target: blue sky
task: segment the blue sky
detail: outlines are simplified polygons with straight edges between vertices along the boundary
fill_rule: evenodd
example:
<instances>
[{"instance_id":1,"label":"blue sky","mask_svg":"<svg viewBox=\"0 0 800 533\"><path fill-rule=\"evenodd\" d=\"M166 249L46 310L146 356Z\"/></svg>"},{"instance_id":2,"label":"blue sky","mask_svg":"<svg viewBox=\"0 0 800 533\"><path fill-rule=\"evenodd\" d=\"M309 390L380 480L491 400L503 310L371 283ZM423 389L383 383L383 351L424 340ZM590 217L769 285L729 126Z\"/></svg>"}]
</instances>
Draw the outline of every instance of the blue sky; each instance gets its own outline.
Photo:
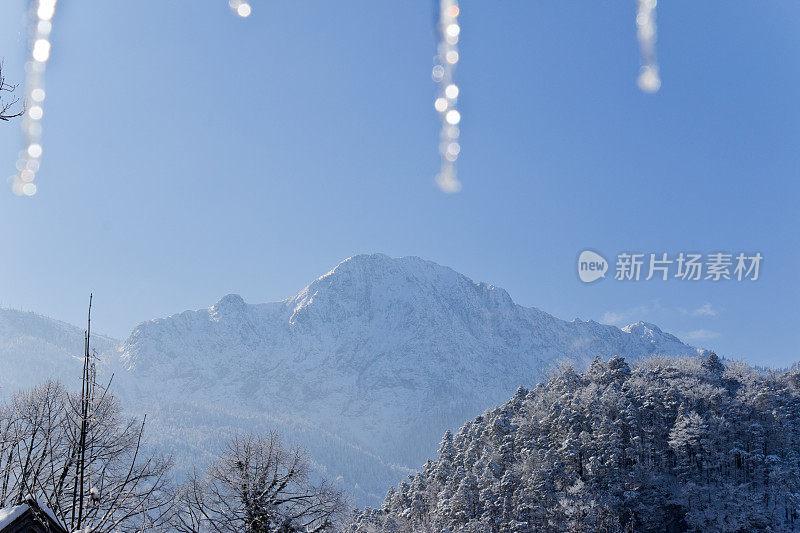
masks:
<instances>
[{"instance_id":1,"label":"blue sky","mask_svg":"<svg viewBox=\"0 0 800 533\"><path fill-rule=\"evenodd\" d=\"M138 321L212 304L227 292L238 292L250 303L284 299L347 256L367 252L420 256L450 266L474 279L504 287L519 304L538 307L564 319L577 317L621 324L642 319L723 354L761 364L787 365L797 360L800 167L800 4L794 0L762 2L661 2L658 13L662 89L656 96L639 93L635 83L639 65L632 1L543 1L465 2L462 6L461 60L457 74L462 115L461 194L448 196L435 189L438 129L430 71L435 50L432 2L254 1L254 14L244 21L229 13L225 0L161 2L60 2L54 22L44 121L44 153L37 197L24 199L0 191L0 303L81 324L88 292L95 291L97 329L124 338ZM579 282L575 264L579 251L590 248L612 258L619 252L761 252L765 260L757 282ZM22 0L6 0L0 7L0 51L9 78L22 81L26 42ZM0 124L0 161L11 175L21 140L18 124Z\"/></svg>"}]
</instances>

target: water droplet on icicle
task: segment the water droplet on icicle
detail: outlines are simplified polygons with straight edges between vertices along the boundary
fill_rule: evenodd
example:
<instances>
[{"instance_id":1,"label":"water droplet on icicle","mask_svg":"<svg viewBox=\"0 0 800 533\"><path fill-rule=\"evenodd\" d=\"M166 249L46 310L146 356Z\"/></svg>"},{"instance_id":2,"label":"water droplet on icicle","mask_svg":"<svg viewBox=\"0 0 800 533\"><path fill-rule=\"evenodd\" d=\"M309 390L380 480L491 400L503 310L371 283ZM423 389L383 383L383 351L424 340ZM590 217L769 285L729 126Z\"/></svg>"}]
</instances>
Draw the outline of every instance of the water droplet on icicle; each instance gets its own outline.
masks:
<instances>
[{"instance_id":1,"label":"water droplet on icicle","mask_svg":"<svg viewBox=\"0 0 800 533\"><path fill-rule=\"evenodd\" d=\"M661 83L656 53L657 30L656 25L656 12L657 0L637 0L638 9L636 18L637 36L639 43L642 65L637 84L642 91L648 93L655 93L660 89Z\"/></svg>"},{"instance_id":2,"label":"water droplet on icicle","mask_svg":"<svg viewBox=\"0 0 800 533\"><path fill-rule=\"evenodd\" d=\"M432 78L437 84L437 97L433 107L438 112L441 124L440 137L440 170L436 178L436 182L441 191L448 193L455 193L461 190L461 184L457 177L456 165L461 149L458 139L461 130L456 126L461 120L461 115L457 108L457 100L461 91L454 81L455 68L460 58L458 48L461 31L461 27L458 21L460 10L457 0L439 0L439 9L438 32L439 36L438 51L432 73Z\"/></svg>"},{"instance_id":3,"label":"water droplet on icicle","mask_svg":"<svg viewBox=\"0 0 800 533\"><path fill-rule=\"evenodd\" d=\"M641 68L640 74L637 80L637 83L639 87L643 92L654 93L658 91L661 85L661 81L659 77L657 67L646 65Z\"/></svg>"},{"instance_id":4,"label":"water droplet on icicle","mask_svg":"<svg viewBox=\"0 0 800 533\"><path fill-rule=\"evenodd\" d=\"M41 123L44 113L45 90L44 85L46 65L51 55L51 44L49 36L52 29L52 20L54 16L57 0L31 0L29 10L29 26L30 60L25 64L26 76L25 85L26 101L32 104L23 118L22 125L25 147L20 152L16 167L18 171L10 180L14 194L29 196L35 195L38 189L34 182L36 175L40 167L40 161L43 151L41 143L42 131Z\"/></svg>"},{"instance_id":5,"label":"water droplet on icicle","mask_svg":"<svg viewBox=\"0 0 800 533\"><path fill-rule=\"evenodd\" d=\"M234 14L242 18L248 18L252 13L252 7L247 1L243 0L229 0L229 6Z\"/></svg>"}]
</instances>

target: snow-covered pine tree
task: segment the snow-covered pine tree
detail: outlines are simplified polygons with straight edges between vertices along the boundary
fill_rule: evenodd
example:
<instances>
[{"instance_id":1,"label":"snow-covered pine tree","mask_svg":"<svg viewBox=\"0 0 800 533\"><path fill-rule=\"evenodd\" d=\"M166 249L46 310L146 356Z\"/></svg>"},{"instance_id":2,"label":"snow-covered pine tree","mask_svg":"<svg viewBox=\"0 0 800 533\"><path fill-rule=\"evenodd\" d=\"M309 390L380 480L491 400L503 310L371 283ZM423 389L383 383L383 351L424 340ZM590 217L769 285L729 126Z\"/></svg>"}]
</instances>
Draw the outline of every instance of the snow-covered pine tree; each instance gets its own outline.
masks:
<instances>
[{"instance_id":1,"label":"snow-covered pine tree","mask_svg":"<svg viewBox=\"0 0 800 533\"><path fill-rule=\"evenodd\" d=\"M605 533L683 531L724 532L768 530L794 532L800 498L800 372L796 369L786 372L765 371L734 362L723 362L714 353L707 357L676 359L654 356L629 366L622 357L594 361L584 374L566 367L531 391L520 389L509 401L465 424L456 434L446 432L437 459L388 494L383 509L359 512L347 529L352 533L387 531L431 531L457 533L596 531Z\"/></svg>"}]
</instances>

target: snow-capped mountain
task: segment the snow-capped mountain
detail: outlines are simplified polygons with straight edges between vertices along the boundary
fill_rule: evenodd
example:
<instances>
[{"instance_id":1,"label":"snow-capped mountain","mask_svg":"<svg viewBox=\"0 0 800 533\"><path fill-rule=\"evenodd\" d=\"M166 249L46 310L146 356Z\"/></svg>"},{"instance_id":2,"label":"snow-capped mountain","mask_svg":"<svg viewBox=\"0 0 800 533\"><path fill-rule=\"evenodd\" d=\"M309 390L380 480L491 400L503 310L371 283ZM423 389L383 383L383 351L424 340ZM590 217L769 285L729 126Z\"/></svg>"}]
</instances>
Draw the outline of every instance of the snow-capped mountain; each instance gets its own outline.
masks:
<instances>
[{"instance_id":1,"label":"snow-capped mountain","mask_svg":"<svg viewBox=\"0 0 800 533\"><path fill-rule=\"evenodd\" d=\"M444 429L457 427L465 420L506 399L519 385L533 385L547 368L560 359L582 363L590 359L620 354L632 359L651 354L692 355L696 350L650 324L638 323L622 330L590 321L562 321L539 310L516 305L504 290L472 280L448 268L414 257L393 259L383 255L363 255L348 259L292 297L279 303L247 304L237 295L227 295L210 308L186 312L140 324L121 348L121 358L129 373L132 397L147 398L156 387L160 404L179 402L187 412L198 407L248 413L252 419L289 417L371 456L391 470L391 465L412 466L420 464L434 449ZM345 476L347 485L358 485L370 495L382 494L371 477L344 470L329 469L330 474ZM401 477L403 468L380 477Z\"/></svg>"},{"instance_id":2,"label":"snow-capped mountain","mask_svg":"<svg viewBox=\"0 0 800 533\"><path fill-rule=\"evenodd\" d=\"M237 295L227 295L211 307L141 323L120 347L106 351L106 364L116 370L115 389L133 413L147 412L150 439L174 452L178 466L186 469L211 457L233 432L279 429L289 441L304 444L325 476L339 479L360 503L377 503L389 488L433 453L443 432L506 400L520 386L533 386L553 363L566 360L581 364L594 358L620 354L632 360L649 354L694 355L696 350L653 325L642 322L622 329L589 321L563 321L537 309L518 306L503 289L472 281L451 269L414 257L394 259L383 255L352 256L290 298L277 303L247 304ZM83 331L33 314L0 312L0 384L30 385L51 375L72 383L79 374L79 357L83 350ZM111 346L112 340L95 338L95 348Z\"/></svg>"}]
</instances>

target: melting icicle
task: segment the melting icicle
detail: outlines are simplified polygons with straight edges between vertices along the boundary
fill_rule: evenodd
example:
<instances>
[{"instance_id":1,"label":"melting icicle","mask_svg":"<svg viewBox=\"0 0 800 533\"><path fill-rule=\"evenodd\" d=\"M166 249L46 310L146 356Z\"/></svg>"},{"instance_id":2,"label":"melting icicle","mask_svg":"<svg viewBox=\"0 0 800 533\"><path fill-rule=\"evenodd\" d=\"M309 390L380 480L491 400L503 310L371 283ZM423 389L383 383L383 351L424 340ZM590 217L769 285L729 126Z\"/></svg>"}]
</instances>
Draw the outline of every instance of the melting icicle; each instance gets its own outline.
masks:
<instances>
[{"instance_id":1,"label":"melting icicle","mask_svg":"<svg viewBox=\"0 0 800 533\"><path fill-rule=\"evenodd\" d=\"M459 125L461 116L457 108L457 101L460 90L454 82L454 71L459 60L458 43L461 29L458 20L460 10L457 0L439 0L439 15L438 28L439 38L438 51L432 73L433 80L437 83L438 91L434 106L440 117L441 123L440 144L439 148L441 160L440 172L435 179L442 192L453 193L460 191L461 184L456 175L456 164L460 151L459 138L460 134Z\"/></svg>"},{"instance_id":2,"label":"melting icicle","mask_svg":"<svg viewBox=\"0 0 800 533\"><path fill-rule=\"evenodd\" d=\"M42 151L41 137L42 131L41 121L43 116L45 95L44 85L46 64L50 56L50 34L57 0L31 0L30 5L30 29L31 57L25 66L26 72L26 81L25 85L27 110L22 121L22 127L25 140L25 147L20 153L17 164L17 172L12 178L12 191L18 195L34 196L38 189L34 181L40 166Z\"/></svg>"},{"instance_id":3,"label":"melting icicle","mask_svg":"<svg viewBox=\"0 0 800 533\"><path fill-rule=\"evenodd\" d=\"M249 17L252 13L252 7L247 1L243 0L229 0L229 5L232 11L241 18L245 18Z\"/></svg>"},{"instance_id":4,"label":"melting icicle","mask_svg":"<svg viewBox=\"0 0 800 533\"><path fill-rule=\"evenodd\" d=\"M654 93L658 91L661 85L655 47L656 41L656 24L655 20L657 0L637 0L638 8L636 20L637 28L637 37L639 42L642 61L642 65L637 82L640 89L648 93Z\"/></svg>"}]
</instances>

